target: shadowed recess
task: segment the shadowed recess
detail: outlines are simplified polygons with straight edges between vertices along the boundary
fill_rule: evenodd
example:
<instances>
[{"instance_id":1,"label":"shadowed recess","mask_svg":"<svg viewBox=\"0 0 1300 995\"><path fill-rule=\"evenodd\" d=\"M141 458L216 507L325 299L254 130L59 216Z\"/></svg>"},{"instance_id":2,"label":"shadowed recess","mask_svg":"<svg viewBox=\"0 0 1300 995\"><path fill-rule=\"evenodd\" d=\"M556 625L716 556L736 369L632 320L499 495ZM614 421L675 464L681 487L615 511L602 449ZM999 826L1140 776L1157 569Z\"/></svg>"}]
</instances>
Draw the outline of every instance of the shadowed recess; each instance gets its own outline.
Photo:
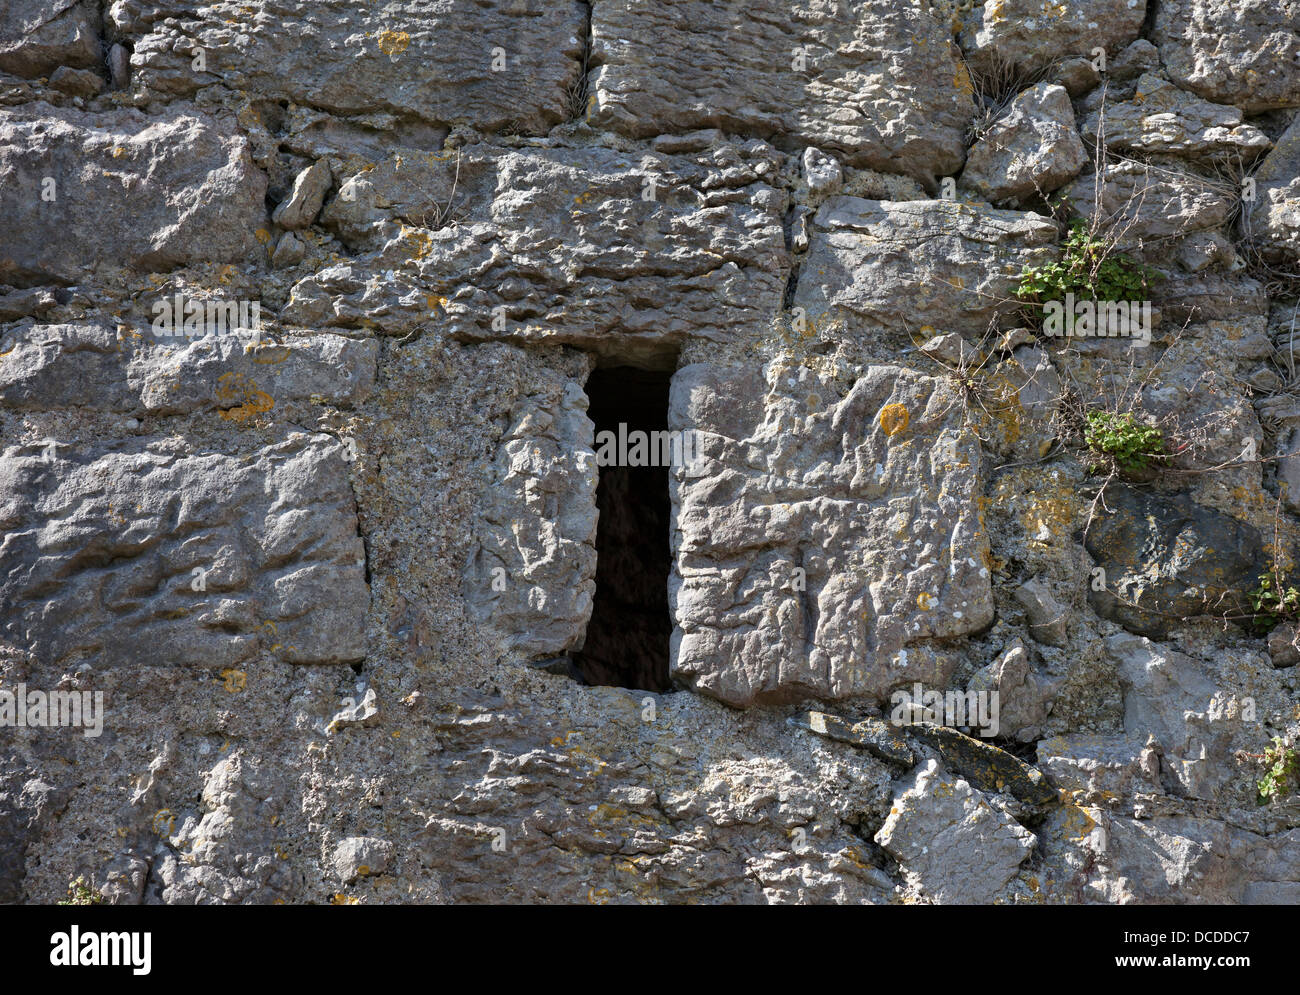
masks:
<instances>
[{"instance_id":1,"label":"shadowed recess","mask_svg":"<svg viewBox=\"0 0 1300 995\"><path fill-rule=\"evenodd\" d=\"M668 468L609 465L599 468L596 591L584 647L573 659L585 683L661 691L670 688L668 670L671 629L667 592L670 567ZM598 453L600 433L608 430L618 436L622 424L626 433L666 431L671 373L620 366L595 370L588 381L589 414L595 426Z\"/></svg>"}]
</instances>

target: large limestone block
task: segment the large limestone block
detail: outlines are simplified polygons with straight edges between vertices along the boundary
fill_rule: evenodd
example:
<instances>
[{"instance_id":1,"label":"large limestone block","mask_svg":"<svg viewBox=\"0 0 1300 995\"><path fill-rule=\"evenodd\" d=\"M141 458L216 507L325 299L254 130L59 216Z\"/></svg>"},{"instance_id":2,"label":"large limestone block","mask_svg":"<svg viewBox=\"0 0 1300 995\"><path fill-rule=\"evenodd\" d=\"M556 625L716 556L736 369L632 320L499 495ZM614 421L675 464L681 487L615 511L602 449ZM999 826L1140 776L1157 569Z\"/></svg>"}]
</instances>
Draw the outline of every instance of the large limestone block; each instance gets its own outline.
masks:
<instances>
[{"instance_id":1,"label":"large limestone block","mask_svg":"<svg viewBox=\"0 0 1300 995\"><path fill-rule=\"evenodd\" d=\"M527 132L543 132L566 117L567 89L578 81L586 5L575 0L541 3L524 0L487 0L470 4L422 0L376 5L365 0L271 0L190 4L172 1L121 0L110 7L109 20L116 32L133 43L133 78L144 86L170 94L191 95L198 87L215 83L340 114L395 114L442 125L464 124L490 133L511 124ZM195 54L202 49L203 70L195 69Z\"/></svg>"},{"instance_id":2,"label":"large limestone block","mask_svg":"<svg viewBox=\"0 0 1300 995\"><path fill-rule=\"evenodd\" d=\"M1120 250L1133 250L1147 243L1158 243L1223 226L1232 218L1235 198L1231 188L1216 184L1190 172L1169 168L1159 168L1132 160L1105 165L1101 174L1089 173L1079 177L1065 189L1065 198L1071 209L1087 219L1100 214L1099 228L1112 237Z\"/></svg>"},{"instance_id":3,"label":"large limestone block","mask_svg":"<svg viewBox=\"0 0 1300 995\"><path fill-rule=\"evenodd\" d=\"M364 657L368 599L365 560L343 446L330 436L297 434L246 456L185 452L168 443L129 446L96 454L58 445L9 447L0 458L0 521L6 537L0 551L0 611L4 636L45 664L68 665L85 658L98 666L230 667L266 650L291 663L343 663Z\"/></svg>"},{"instance_id":4,"label":"large limestone block","mask_svg":"<svg viewBox=\"0 0 1300 995\"><path fill-rule=\"evenodd\" d=\"M690 139L691 154L651 151L630 155L606 148L513 150L483 145L432 155L403 151L372 169L344 179L340 195L325 208L322 223L360 251L357 256L299 281L284 316L306 326L373 324L398 333L432 317L443 332L463 339L578 346L623 362L669 365L679 346L690 336L722 341L760 334L780 308L788 273L782 223L786 198L770 185L777 171L775 150L760 141L736 146L706 134ZM455 220L439 227L435 216L449 204Z\"/></svg>"},{"instance_id":5,"label":"large limestone block","mask_svg":"<svg viewBox=\"0 0 1300 995\"><path fill-rule=\"evenodd\" d=\"M1253 526L1190 500L1186 495L1163 496L1144 492L1128 486L1107 487L1104 507L1087 530L1084 546L1106 573L1104 590L1089 589L1089 600L1097 612L1135 632L1161 639L1182 618L1204 615L1240 615L1245 609L1243 593L1256 587L1256 576L1266 563L1260 533Z\"/></svg>"},{"instance_id":6,"label":"large limestone block","mask_svg":"<svg viewBox=\"0 0 1300 995\"><path fill-rule=\"evenodd\" d=\"M1018 95L1007 110L972 147L962 177L962 184L994 203L1025 198L1037 193L1050 193L1075 177L1087 162L1085 150L1075 125L1074 115L1067 91L1063 86L1042 83Z\"/></svg>"},{"instance_id":7,"label":"large limestone block","mask_svg":"<svg viewBox=\"0 0 1300 995\"><path fill-rule=\"evenodd\" d=\"M673 471L675 570L669 589L677 627L673 638L672 671L678 680L735 706L812 694L824 698L879 695L908 680L941 680L947 664L927 643L983 629L993 618L986 541L976 507L981 459L977 438L964 426L961 404L942 381L895 367L870 367L844 397L806 368L772 369L767 383L756 373L702 364L685 367L673 379L669 428L696 430L701 461Z\"/></svg>"},{"instance_id":8,"label":"large limestone block","mask_svg":"<svg viewBox=\"0 0 1300 995\"><path fill-rule=\"evenodd\" d=\"M595 594L597 469L593 425L586 415L587 401L579 383L556 376L551 383L520 399L509 414L510 424L499 443L478 511L477 546L464 574L464 593L471 615L498 633L503 652L528 658L581 649Z\"/></svg>"},{"instance_id":9,"label":"large limestone block","mask_svg":"<svg viewBox=\"0 0 1300 995\"><path fill-rule=\"evenodd\" d=\"M1280 138L1254 175L1254 199L1243 203L1242 227L1247 238L1270 260L1293 264L1300 259L1300 126L1294 121Z\"/></svg>"},{"instance_id":10,"label":"large limestone block","mask_svg":"<svg viewBox=\"0 0 1300 995\"><path fill-rule=\"evenodd\" d=\"M1111 151L1170 155L1231 165L1251 162L1271 146L1268 137L1256 127L1243 122L1242 112L1237 108L1199 99L1155 74L1146 73L1141 76L1131 99L1109 103L1086 117L1081 126L1084 135L1095 141L1100 134Z\"/></svg>"},{"instance_id":11,"label":"large limestone block","mask_svg":"<svg viewBox=\"0 0 1300 995\"><path fill-rule=\"evenodd\" d=\"M950 39L949 28L920 5L881 0L842 4L829 0L729 0L719 3L685 0L649 3L620 0L593 4L590 123L639 138L714 126L735 134L765 138L793 151L811 145L841 154L851 164L907 174L931 185L935 176L954 172L962 163L964 130L974 113L970 81Z\"/></svg>"},{"instance_id":12,"label":"large limestone block","mask_svg":"<svg viewBox=\"0 0 1300 995\"><path fill-rule=\"evenodd\" d=\"M30 78L46 75L61 66L92 67L100 61L100 5L92 0L7 0L0 8L0 71Z\"/></svg>"},{"instance_id":13,"label":"large limestone block","mask_svg":"<svg viewBox=\"0 0 1300 995\"><path fill-rule=\"evenodd\" d=\"M902 202L873 201L844 196L830 199L816 214L814 235L794 297L794 306L803 308L811 328L824 335L844 335L874 339L889 332L908 343L909 334L929 325L937 330L983 336L992 320L1017 308L1013 295L1025 265L1039 265L1055 257L1058 228L1047 217L941 200Z\"/></svg>"},{"instance_id":14,"label":"large limestone block","mask_svg":"<svg viewBox=\"0 0 1300 995\"><path fill-rule=\"evenodd\" d=\"M357 405L369 397L374 385L379 348L376 339L352 339L330 334L295 337L276 342L244 332L201 337L156 340L129 327L90 322L67 324L19 326L0 337L0 406L24 410L82 408L126 413L178 415L211 408L236 425L252 413L271 412L282 402L315 400L342 406ZM246 407L248 397L258 398L252 409Z\"/></svg>"},{"instance_id":15,"label":"large limestone block","mask_svg":"<svg viewBox=\"0 0 1300 995\"><path fill-rule=\"evenodd\" d=\"M1158 45L1163 66L1176 84L1218 103L1235 105L1250 114L1271 109L1300 106L1300 3L1295 0L1159 0L1155 5L1152 40Z\"/></svg>"},{"instance_id":16,"label":"large limestone block","mask_svg":"<svg viewBox=\"0 0 1300 995\"><path fill-rule=\"evenodd\" d=\"M1036 72L1067 56L1092 56L1094 48L1104 48L1113 56L1138 37L1146 14L1146 0L1073 0L1061 3L1044 3L1040 0L985 0L983 4L976 2L961 19L960 43L974 70L996 76L1004 65L1022 72Z\"/></svg>"},{"instance_id":17,"label":"large limestone block","mask_svg":"<svg viewBox=\"0 0 1300 995\"><path fill-rule=\"evenodd\" d=\"M905 879L941 904L990 904L1036 847L1037 837L1001 810L991 806L987 797L967 782L948 773L933 759L901 782L888 817L874 839L899 862Z\"/></svg>"},{"instance_id":18,"label":"large limestone block","mask_svg":"<svg viewBox=\"0 0 1300 995\"><path fill-rule=\"evenodd\" d=\"M1239 901L1248 886L1243 870L1257 837L1226 822L1192 816L1181 816L1135 819L1110 815L1097 808L1069 805L1052 812L1038 830L1048 857L1045 869L1055 877L1074 879L1077 901L1117 905L1140 904L1146 905L1227 904Z\"/></svg>"},{"instance_id":19,"label":"large limestone block","mask_svg":"<svg viewBox=\"0 0 1300 995\"><path fill-rule=\"evenodd\" d=\"M254 233L266 223L266 176L251 163L248 140L232 125L181 105L153 117L131 109L92 114L57 108L40 102L0 112L0 283L79 282L96 266L115 263L156 270L197 262L240 262L262 252Z\"/></svg>"}]
</instances>

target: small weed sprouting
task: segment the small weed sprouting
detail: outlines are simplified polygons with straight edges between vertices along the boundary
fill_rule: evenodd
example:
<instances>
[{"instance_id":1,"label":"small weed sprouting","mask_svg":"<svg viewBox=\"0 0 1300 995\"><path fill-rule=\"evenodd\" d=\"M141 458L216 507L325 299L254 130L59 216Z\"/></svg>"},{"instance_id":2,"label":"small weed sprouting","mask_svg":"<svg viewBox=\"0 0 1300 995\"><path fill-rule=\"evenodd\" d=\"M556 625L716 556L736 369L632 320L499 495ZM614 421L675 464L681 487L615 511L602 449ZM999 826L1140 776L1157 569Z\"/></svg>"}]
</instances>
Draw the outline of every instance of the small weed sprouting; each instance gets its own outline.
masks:
<instances>
[{"instance_id":1,"label":"small weed sprouting","mask_svg":"<svg viewBox=\"0 0 1300 995\"><path fill-rule=\"evenodd\" d=\"M1300 778L1300 753L1294 747L1290 746L1280 737L1274 737L1273 746L1265 750L1263 755L1266 768L1265 773L1258 786L1260 803L1264 804L1272 800L1279 800L1293 793Z\"/></svg>"},{"instance_id":2,"label":"small weed sprouting","mask_svg":"<svg viewBox=\"0 0 1300 995\"><path fill-rule=\"evenodd\" d=\"M1248 625L1256 635L1266 635L1282 621L1300 616L1300 587L1288 586L1282 578L1267 573L1259 575L1259 585L1247 594L1253 613Z\"/></svg>"},{"instance_id":3,"label":"small weed sprouting","mask_svg":"<svg viewBox=\"0 0 1300 995\"><path fill-rule=\"evenodd\" d=\"M1093 473L1113 468L1123 474L1132 475L1167 464L1171 454L1167 448L1162 429L1139 422L1132 412L1115 412L1096 410L1087 412L1084 430L1084 440L1094 459L1088 470Z\"/></svg>"},{"instance_id":4,"label":"small weed sprouting","mask_svg":"<svg viewBox=\"0 0 1300 995\"><path fill-rule=\"evenodd\" d=\"M1238 750L1236 757L1239 762L1251 762L1262 765L1266 770L1257 784L1257 804L1262 805L1280 801L1295 793L1300 786L1300 751L1281 737L1274 736L1272 741L1273 745L1258 754Z\"/></svg>"},{"instance_id":5,"label":"small weed sprouting","mask_svg":"<svg viewBox=\"0 0 1300 995\"><path fill-rule=\"evenodd\" d=\"M69 883L67 890L67 898L56 903L61 906L85 906L102 904L104 900L103 896L92 888L83 877L79 876Z\"/></svg>"},{"instance_id":6,"label":"small weed sprouting","mask_svg":"<svg viewBox=\"0 0 1300 995\"><path fill-rule=\"evenodd\" d=\"M1083 219L1077 219L1071 223L1060 260L1038 267L1024 267L1015 297L1029 305L1040 305L1049 300L1062 300L1070 293L1077 299L1113 302L1137 302L1146 299L1150 283L1161 276L1159 272L1114 249L1113 245L1089 230Z\"/></svg>"}]
</instances>

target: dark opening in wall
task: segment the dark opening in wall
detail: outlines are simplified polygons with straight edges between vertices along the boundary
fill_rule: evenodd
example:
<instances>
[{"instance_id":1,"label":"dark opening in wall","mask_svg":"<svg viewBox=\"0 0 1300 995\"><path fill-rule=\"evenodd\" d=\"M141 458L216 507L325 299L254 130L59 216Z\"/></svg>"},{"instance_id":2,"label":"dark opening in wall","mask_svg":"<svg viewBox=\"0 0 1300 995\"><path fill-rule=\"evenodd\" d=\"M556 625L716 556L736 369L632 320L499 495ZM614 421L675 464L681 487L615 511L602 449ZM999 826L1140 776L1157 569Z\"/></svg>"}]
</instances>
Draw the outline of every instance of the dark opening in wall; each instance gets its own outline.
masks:
<instances>
[{"instance_id":1,"label":"dark opening in wall","mask_svg":"<svg viewBox=\"0 0 1300 995\"><path fill-rule=\"evenodd\" d=\"M599 467L596 589L592 616L587 628L584 648L573 657L584 683L661 691L669 689L669 644L671 633L667 590L670 568L668 466L607 465ZM595 369L585 386L599 450L600 432L609 431L617 437L635 432L652 433L666 431L671 372L619 367Z\"/></svg>"}]
</instances>

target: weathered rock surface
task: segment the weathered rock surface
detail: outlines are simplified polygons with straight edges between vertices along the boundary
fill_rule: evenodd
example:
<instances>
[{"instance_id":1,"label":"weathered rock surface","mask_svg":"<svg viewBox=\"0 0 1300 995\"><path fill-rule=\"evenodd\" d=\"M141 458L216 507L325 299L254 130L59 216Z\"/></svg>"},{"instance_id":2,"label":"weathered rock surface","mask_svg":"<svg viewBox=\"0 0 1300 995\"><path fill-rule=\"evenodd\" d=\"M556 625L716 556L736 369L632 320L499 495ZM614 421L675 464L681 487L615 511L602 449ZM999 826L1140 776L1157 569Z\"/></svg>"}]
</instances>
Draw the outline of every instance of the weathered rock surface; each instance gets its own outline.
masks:
<instances>
[{"instance_id":1,"label":"weathered rock surface","mask_svg":"<svg viewBox=\"0 0 1300 995\"><path fill-rule=\"evenodd\" d=\"M1231 219L1235 200L1235 191L1190 173L1155 167L1134 160L1107 165L1101 174L1089 173L1082 175L1066 188L1065 197L1073 210L1085 217L1100 215L1102 229L1113 237L1120 250L1140 249L1150 243L1162 244L1190 234L1224 226ZM1159 253L1168 256L1168 245L1161 245Z\"/></svg>"},{"instance_id":2,"label":"weathered rock surface","mask_svg":"<svg viewBox=\"0 0 1300 995\"><path fill-rule=\"evenodd\" d=\"M19 326L0 337L0 351L6 358L0 369L0 405L23 410L82 407L128 414L175 415L210 409L234 425L275 410L276 405L295 400L350 406L366 401L374 388L379 343L333 335L285 338L277 342L245 332L189 338L159 338L127 326L111 327L104 323Z\"/></svg>"},{"instance_id":3,"label":"weathered rock surface","mask_svg":"<svg viewBox=\"0 0 1300 995\"><path fill-rule=\"evenodd\" d=\"M256 229L265 223L265 177L251 162L248 141L235 128L194 109L178 108L152 118L132 109L95 115L37 104L15 110L0 109L0 199L7 219L5 239L0 244L0 281L21 285L43 282L79 282L94 268L117 264L158 271L197 261L234 262L257 250Z\"/></svg>"},{"instance_id":4,"label":"weathered rock surface","mask_svg":"<svg viewBox=\"0 0 1300 995\"><path fill-rule=\"evenodd\" d=\"M881 202L843 196L830 198L815 215L815 233L794 294L794 306L803 308L810 327L825 339L909 341L906 330L934 329L983 336L990 322L1016 308L1011 296L1024 266L1041 264L1056 256L1057 227L1040 215L996 210L947 201Z\"/></svg>"},{"instance_id":5,"label":"weathered rock surface","mask_svg":"<svg viewBox=\"0 0 1300 995\"><path fill-rule=\"evenodd\" d=\"M934 177L954 172L961 165L963 131L974 113L970 81L943 24L921 7L877 0L850 5L772 2L674 0L660 4L596 3L592 10L592 55L598 66L590 76L589 123L638 138L709 128L771 140L793 150L810 145L844 155L853 165L904 173L932 186Z\"/></svg>"},{"instance_id":6,"label":"weathered rock surface","mask_svg":"<svg viewBox=\"0 0 1300 995\"><path fill-rule=\"evenodd\" d=\"M1062 647L1066 642L1068 611L1053 595L1049 586L1038 578L1033 578L1018 588L1015 593L1016 601L1025 610L1029 631L1032 637L1040 642Z\"/></svg>"},{"instance_id":7,"label":"weathered rock surface","mask_svg":"<svg viewBox=\"0 0 1300 995\"><path fill-rule=\"evenodd\" d=\"M1037 806L1049 805L1058 795L1039 770L1000 748L947 727L923 721L911 725L912 734L932 746L942 758L946 766L963 775L984 791L1008 793L1026 804Z\"/></svg>"},{"instance_id":8,"label":"weathered rock surface","mask_svg":"<svg viewBox=\"0 0 1300 995\"><path fill-rule=\"evenodd\" d=\"M1085 537L1085 547L1105 572L1104 590L1089 589L1089 601L1102 616L1112 618L1134 632L1160 638L1185 619L1203 615L1239 617L1247 608L1243 594L1256 586L1256 575L1265 561L1260 533L1251 525L1195 503L1182 494L1167 498L1122 486L1110 486Z\"/></svg>"},{"instance_id":9,"label":"weathered rock surface","mask_svg":"<svg viewBox=\"0 0 1300 995\"><path fill-rule=\"evenodd\" d=\"M894 367L871 367L843 398L805 369L773 370L766 384L753 372L702 365L682 369L674 379L669 427L701 433L701 469L680 468L671 487L675 510L677 567L669 592L680 630L674 636L673 674L684 683L736 706L804 694L827 698L882 695L894 684L935 677L943 671L942 653L926 643L977 631L992 619L985 537L971 500L981 461L977 439L963 427L959 401L941 381Z\"/></svg>"},{"instance_id":10,"label":"weathered rock surface","mask_svg":"<svg viewBox=\"0 0 1300 995\"><path fill-rule=\"evenodd\" d=\"M993 901L1031 854L1037 842L1035 835L1003 812L993 807L982 793L972 788L966 781L949 774L932 759L900 785L890 814L875 838L902 866L904 877L932 899L943 904L985 904Z\"/></svg>"},{"instance_id":11,"label":"weathered rock surface","mask_svg":"<svg viewBox=\"0 0 1300 995\"><path fill-rule=\"evenodd\" d=\"M544 391L520 400L512 410L492 468L493 479L479 510L481 538L465 578L465 595L471 613L499 631L506 651L534 657L581 649L592 606L596 560L596 459L591 422L585 417L586 399L577 382L556 380Z\"/></svg>"},{"instance_id":12,"label":"weathered rock surface","mask_svg":"<svg viewBox=\"0 0 1300 995\"><path fill-rule=\"evenodd\" d=\"M340 842L336 847L332 856L332 860L335 872L341 883L350 883L357 878L382 873L387 869L393 845L387 841L366 837L351 837Z\"/></svg>"},{"instance_id":13,"label":"weathered rock surface","mask_svg":"<svg viewBox=\"0 0 1300 995\"><path fill-rule=\"evenodd\" d=\"M1243 120L1242 112L1236 108L1199 99L1157 75L1148 73L1141 76L1131 99L1106 104L1104 113L1097 111L1087 116L1081 123L1082 133L1094 141L1100 134L1110 149L1141 154L1167 154L1185 158L1248 165L1271 145L1267 135Z\"/></svg>"},{"instance_id":14,"label":"weathered rock surface","mask_svg":"<svg viewBox=\"0 0 1300 995\"><path fill-rule=\"evenodd\" d=\"M1254 173L1254 199L1243 204L1242 227L1248 239L1268 258L1288 265L1300 260L1300 129L1293 123L1278 140L1277 144Z\"/></svg>"},{"instance_id":15,"label":"weathered rock surface","mask_svg":"<svg viewBox=\"0 0 1300 995\"><path fill-rule=\"evenodd\" d=\"M1063 86L1041 83L1016 97L1003 115L998 118L971 148L961 180L961 184L993 203L1024 199L1036 193L1051 193L1075 177L1088 161L1078 132L1068 94Z\"/></svg>"},{"instance_id":16,"label":"weathered rock surface","mask_svg":"<svg viewBox=\"0 0 1300 995\"><path fill-rule=\"evenodd\" d=\"M1216 761L1257 743L1261 734L1252 710L1276 693L1277 684L1260 658L1248 661L1231 692L1224 687L1221 667L1207 666L1204 661L1157 646L1146 638L1126 633L1107 638L1106 647L1118 664L1118 674L1124 693L1124 730L1130 738L1153 744L1159 757L1160 770L1181 796L1206 800L1233 798L1233 788L1240 792L1234 800L1249 803L1238 769Z\"/></svg>"},{"instance_id":17,"label":"weathered rock surface","mask_svg":"<svg viewBox=\"0 0 1300 995\"><path fill-rule=\"evenodd\" d=\"M0 730L0 902L57 902L79 876L110 903L1292 903L1300 892L1300 809L1294 792L1259 805L1260 756L1275 736L1300 739L1294 623L1226 625L1219 594L1300 562L1300 404L1295 401L1297 10L1293 0L744 2L233 0L8 0L0 17L0 687L103 693L102 737L38 724ZM1071 213L1161 276L1152 282L1152 343L1043 337L1015 298L1024 268L1058 260ZM1142 487L1098 486L1076 428L1078 411L1134 405L1180 452ZM699 434L700 464L655 471L653 486L596 465L593 426L641 420ZM215 328L159 328L155 308L181 296L226 314ZM933 699L968 702L962 717L927 713ZM1109 148L1092 157L1102 109Z\"/></svg>"},{"instance_id":18,"label":"weathered rock surface","mask_svg":"<svg viewBox=\"0 0 1300 995\"><path fill-rule=\"evenodd\" d=\"M1033 0L1002 0L998 2L973 3L960 20L960 43L975 70L994 74L1000 64L1008 64L1025 73L1043 69L1056 60L1069 56L1093 56L1094 48L1101 48L1113 55L1137 38L1146 14L1146 0L1077 0L1068 4L1044 5Z\"/></svg>"},{"instance_id":19,"label":"weathered rock surface","mask_svg":"<svg viewBox=\"0 0 1300 995\"><path fill-rule=\"evenodd\" d=\"M999 735L1023 742L1033 742L1039 740L1051 709L1052 684L1034 669L1024 645L1018 644L978 673L969 681L968 690L978 692L997 692L999 705L998 713Z\"/></svg>"},{"instance_id":20,"label":"weathered rock surface","mask_svg":"<svg viewBox=\"0 0 1300 995\"><path fill-rule=\"evenodd\" d=\"M290 196L278 206L272 216L272 220L284 228L294 230L305 228L312 223L322 207L325 195L331 184L332 178L328 163L318 162L300 172L295 179Z\"/></svg>"},{"instance_id":21,"label":"weathered rock surface","mask_svg":"<svg viewBox=\"0 0 1300 995\"><path fill-rule=\"evenodd\" d=\"M90 0L11 0L0 12L0 71L30 78L47 74L61 66L86 67L93 66L100 61L100 5Z\"/></svg>"},{"instance_id":22,"label":"weathered rock surface","mask_svg":"<svg viewBox=\"0 0 1300 995\"><path fill-rule=\"evenodd\" d=\"M1159 760L1154 753L1150 755L1154 762L1144 762L1144 740L1136 736L1072 734L1039 740L1037 747L1037 761L1052 783L1082 803L1113 808L1125 800L1140 795L1154 796L1162 793Z\"/></svg>"},{"instance_id":23,"label":"weathered rock surface","mask_svg":"<svg viewBox=\"0 0 1300 995\"><path fill-rule=\"evenodd\" d=\"M214 83L341 114L410 116L443 126L462 124L492 132L510 124L529 132L543 131L566 117L566 90L578 80L584 5L570 0L533 7L508 0L492 0L468 8L421 0L382 10L363 0L288 0L265 10L232 1L192 4L164 0L121 0L110 5L108 21L117 38L131 42L132 82L168 95L187 95ZM262 30L259 22L269 16L294 30ZM195 57L202 50L202 68L196 68Z\"/></svg>"},{"instance_id":24,"label":"weathered rock surface","mask_svg":"<svg viewBox=\"0 0 1300 995\"><path fill-rule=\"evenodd\" d=\"M915 757L899 729L880 720L869 717L858 722L849 722L837 716L822 712L812 711L790 717L788 721L792 725L839 742L843 742L863 749L879 759L911 768L915 763Z\"/></svg>"},{"instance_id":25,"label":"weathered rock surface","mask_svg":"<svg viewBox=\"0 0 1300 995\"><path fill-rule=\"evenodd\" d=\"M1217 103L1234 104L1248 114L1276 108L1300 106L1300 64L1296 63L1300 45L1300 6L1292 0L1164 0L1156 3L1152 39L1160 49L1161 61L1175 84Z\"/></svg>"},{"instance_id":26,"label":"weathered rock surface","mask_svg":"<svg viewBox=\"0 0 1300 995\"><path fill-rule=\"evenodd\" d=\"M0 557L0 594L5 636L43 662L67 666L90 659L100 666L131 666L148 659L162 665L210 668L234 667L264 648L291 663L349 663L365 656L365 560L341 447L331 437L296 434L247 458L185 452L160 444L100 453L77 452L53 442L44 447L8 447L0 461L0 512L7 536Z\"/></svg>"},{"instance_id":27,"label":"weathered rock surface","mask_svg":"<svg viewBox=\"0 0 1300 995\"><path fill-rule=\"evenodd\" d=\"M368 252L353 263L336 264L297 283L284 316L309 327L373 325L404 333L432 316L453 336L581 347L662 366L689 335L720 341L755 336L779 307L786 279L781 216L784 197L769 185L776 172L775 151L760 142L738 147L702 135L681 143L695 156L650 153L635 157L600 148L513 151L476 145L462 154L400 155L343 181L339 196L326 207L321 221L349 244ZM458 224L437 227L440 214L460 218ZM373 274L392 273L380 282Z\"/></svg>"}]
</instances>

